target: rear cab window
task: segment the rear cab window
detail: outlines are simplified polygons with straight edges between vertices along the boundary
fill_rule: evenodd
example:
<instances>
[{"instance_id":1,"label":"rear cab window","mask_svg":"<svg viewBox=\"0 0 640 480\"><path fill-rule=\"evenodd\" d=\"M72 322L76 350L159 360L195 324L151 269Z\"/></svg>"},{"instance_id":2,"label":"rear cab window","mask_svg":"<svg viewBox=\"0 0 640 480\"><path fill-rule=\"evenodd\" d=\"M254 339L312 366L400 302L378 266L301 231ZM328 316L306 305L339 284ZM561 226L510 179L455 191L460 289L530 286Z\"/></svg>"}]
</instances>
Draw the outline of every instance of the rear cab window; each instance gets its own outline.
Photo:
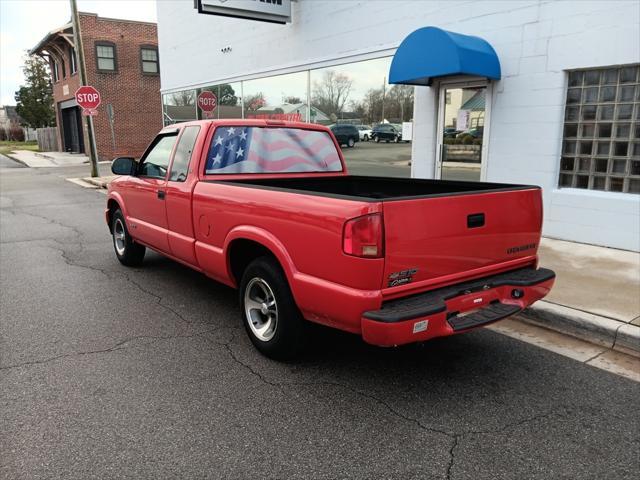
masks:
<instances>
[{"instance_id":1,"label":"rear cab window","mask_svg":"<svg viewBox=\"0 0 640 480\"><path fill-rule=\"evenodd\" d=\"M169 177L169 181L184 182L187 178L191 156L200 131L200 126L188 126L184 128L177 145Z\"/></svg>"},{"instance_id":2,"label":"rear cab window","mask_svg":"<svg viewBox=\"0 0 640 480\"><path fill-rule=\"evenodd\" d=\"M217 126L210 144L205 165L205 175L222 174L259 173L271 174L276 173L329 172L342 172L342 164L336 146L328 132L298 128L243 126Z\"/></svg>"}]
</instances>

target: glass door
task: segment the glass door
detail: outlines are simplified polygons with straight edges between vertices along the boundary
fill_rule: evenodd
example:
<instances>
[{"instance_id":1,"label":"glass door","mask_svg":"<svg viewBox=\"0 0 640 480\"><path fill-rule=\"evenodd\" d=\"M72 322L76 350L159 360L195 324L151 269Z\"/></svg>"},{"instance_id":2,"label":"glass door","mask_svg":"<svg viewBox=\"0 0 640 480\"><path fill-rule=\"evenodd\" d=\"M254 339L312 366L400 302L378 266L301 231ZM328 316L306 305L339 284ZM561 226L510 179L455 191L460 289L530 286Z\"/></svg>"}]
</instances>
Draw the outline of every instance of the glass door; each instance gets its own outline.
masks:
<instances>
[{"instance_id":1,"label":"glass door","mask_svg":"<svg viewBox=\"0 0 640 480\"><path fill-rule=\"evenodd\" d=\"M471 84L462 86L450 85L444 85L440 87L438 134L438 149L437 178L448 180L479 181L484 178L485 140L485 125L488 125L488 90L486 84Z\"/></svg>"}]
</instances>

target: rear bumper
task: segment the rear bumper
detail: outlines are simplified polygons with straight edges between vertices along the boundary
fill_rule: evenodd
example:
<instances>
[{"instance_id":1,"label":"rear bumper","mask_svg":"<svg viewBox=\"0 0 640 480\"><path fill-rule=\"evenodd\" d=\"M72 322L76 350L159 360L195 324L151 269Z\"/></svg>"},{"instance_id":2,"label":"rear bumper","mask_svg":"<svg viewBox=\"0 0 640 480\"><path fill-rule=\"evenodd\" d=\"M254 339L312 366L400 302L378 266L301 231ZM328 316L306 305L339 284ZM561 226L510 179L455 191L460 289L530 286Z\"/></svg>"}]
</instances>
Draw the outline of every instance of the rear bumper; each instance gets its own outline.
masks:
<instances>
[{"instance_id":1,"label":"rear bumper","mask_svg":"<svg viewBox=\"0 0 640 480\"><path fill-rule=\"evenodd\" d=\"M381 346L392 346L427 340L432 338L460 333L489 324L517 313L548 294L555 280L555 273L547 269L524 268L450 286L384 303L380 310L365 312L361 317L362 338L369 343Z\"/></svg>"}]
</instances>

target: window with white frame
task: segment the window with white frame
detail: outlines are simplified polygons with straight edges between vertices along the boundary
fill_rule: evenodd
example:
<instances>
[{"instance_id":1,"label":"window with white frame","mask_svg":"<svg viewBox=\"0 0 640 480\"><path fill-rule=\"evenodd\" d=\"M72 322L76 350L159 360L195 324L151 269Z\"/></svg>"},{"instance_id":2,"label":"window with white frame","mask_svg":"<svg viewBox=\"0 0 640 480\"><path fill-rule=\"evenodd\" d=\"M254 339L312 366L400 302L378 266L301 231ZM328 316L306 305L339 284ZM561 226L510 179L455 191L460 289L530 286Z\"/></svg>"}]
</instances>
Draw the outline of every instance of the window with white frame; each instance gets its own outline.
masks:
<instances>
[{"instance_id":1,"label":"window with white frame","mask_svg":"<svg viewBox=\"0 0 640 480\"><path fill-rule=\"evenodd\" d=\"M95 42L96 50L97 70L102 72L117 71L117 65L115 45L110 42Z\"/></svg>"},{"instance_id":2,"label":"window with white frame","mask_svg":"<svg viewBox=\"0 0 640 480\"><path fill-rule=\"evenodd\" d=\"M158 51L156 47L152 46L142 46L141 49L141 60L142 72L145 74L158 74L159 70Z\"/></svg>"},{"instance_id":3,"label":"window with white frame","mask_svg":"<svg viewBox=\"0 0 640 480\"><path fill-rule=\"evenodd\" d=\"M631 193L640 193L640 64L616 67L570 71L569 75L564 124L563 140L559 182L560 187Z\"/></svg>"}]
</instances>

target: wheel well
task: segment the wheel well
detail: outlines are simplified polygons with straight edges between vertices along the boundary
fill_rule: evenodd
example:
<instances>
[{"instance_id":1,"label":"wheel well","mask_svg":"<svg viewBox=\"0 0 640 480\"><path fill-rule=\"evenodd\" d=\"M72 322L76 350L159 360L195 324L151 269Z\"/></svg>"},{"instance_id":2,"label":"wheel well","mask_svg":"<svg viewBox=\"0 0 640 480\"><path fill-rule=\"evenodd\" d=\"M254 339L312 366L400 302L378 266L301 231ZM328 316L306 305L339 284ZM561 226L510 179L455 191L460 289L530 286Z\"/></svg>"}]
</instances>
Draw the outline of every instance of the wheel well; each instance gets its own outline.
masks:
<instances>
[{"instance_id":1,"label":"wheel well","mask_svg":"<svg viewBox=\"0 0 640 480\"><path fill-rule=\"evenodd\" d=\"M119 204L114 200L113 199L109 199L107 204L108 210L108 226L111 233L112 227L112 220L113 214L116 210L120 208Z\"/></svg>"},{"instance_id":2,"label":"wheel well","mask_svg":"<svg viewBox=\"0 0 640 480\"><path fill-rule=\"evenodd\" d=\"M263 256L269 256L277 260L274 254L265 246L255 241L244 239L237 239L232 242L229 247L229 263L232 276L238 287L244 271L251 262L256 259Z\"/></svg>"}]
</instances>

